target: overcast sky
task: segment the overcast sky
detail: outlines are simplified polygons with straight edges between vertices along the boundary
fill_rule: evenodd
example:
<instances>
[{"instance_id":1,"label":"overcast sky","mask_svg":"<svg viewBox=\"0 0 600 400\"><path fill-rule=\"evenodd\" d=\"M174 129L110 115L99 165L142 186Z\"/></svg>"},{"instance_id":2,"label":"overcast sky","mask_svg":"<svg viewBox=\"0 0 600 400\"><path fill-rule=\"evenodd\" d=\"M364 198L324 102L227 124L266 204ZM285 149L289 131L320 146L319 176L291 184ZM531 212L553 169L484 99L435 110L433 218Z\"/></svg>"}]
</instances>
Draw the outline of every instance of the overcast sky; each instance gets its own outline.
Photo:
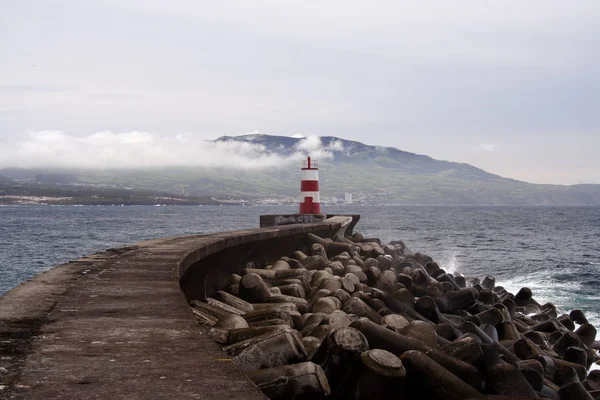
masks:
<instances>
[{"instance_id":1,"label":"overcast sky","mask_svg":"<svg viewBox=\"0 0 600 400\"><path fill-rule=\"evenodd\" d=\"M187 156L177 150L206 139L255 131L267 134L337 136L370 144L391 146L441 159L469 163L503 176L539 183L600 183L600 1L547 0L459 1L325 1L249 0L245 1L159 0L0 0L0 165L26 164L44 151L56 154L44 162L60 164L69 151L93 150L109 141L135 146L135 142L182 143L181 137L191 138L187 145L162 146L174 159Z\"/></svg>"}]
</instances>

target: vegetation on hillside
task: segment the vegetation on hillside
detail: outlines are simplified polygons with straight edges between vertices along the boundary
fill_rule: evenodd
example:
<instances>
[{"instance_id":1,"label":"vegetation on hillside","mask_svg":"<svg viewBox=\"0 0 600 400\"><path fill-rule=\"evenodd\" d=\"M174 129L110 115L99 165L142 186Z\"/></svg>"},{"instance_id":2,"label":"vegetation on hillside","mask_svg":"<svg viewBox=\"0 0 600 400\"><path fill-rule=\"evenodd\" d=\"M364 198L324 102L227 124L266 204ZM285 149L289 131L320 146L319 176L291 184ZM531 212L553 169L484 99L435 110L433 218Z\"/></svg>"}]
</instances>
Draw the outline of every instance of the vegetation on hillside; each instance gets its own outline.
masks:
<instances>
[{"instance_id":1,"label":"vegetation on hillside","mask_svg":"<svg viewBox=\"0 0 600 400\"><path fill-rule=\"evenodd\" d=\"M327 148L336 143L341 150L332 152L332 157L320 159L321 197L325 199L332 196L343 197L346 192L352 193L355 200L365 199L371 203L387 204L510 205L600 205L600 185L576 185L572 186L532 184L498 176L467 164L436 160L426 156L406 152L393 148L372 146L333 137L321 137L323 147ZM55 180L60 178L57 173L68 175L70 179L76 178L80 185L110 185L122 188L153 191L187 200L204 201L213 198L234 198L250 200L299 196L300 166L295 163L284 163L279 168L251 169L181 167L117 170L79 170L59 171L5 170L0 172L9 177L51 175ZM241 141L257 143L265 147L267 151L285 158L298 151L297 146L299 139L279 136L257 135L222 137L219 141ZM121 193L118 199L127 199L126 193ZM138 199L150 195L136 195Z\"/></svg>"}]
</instances>

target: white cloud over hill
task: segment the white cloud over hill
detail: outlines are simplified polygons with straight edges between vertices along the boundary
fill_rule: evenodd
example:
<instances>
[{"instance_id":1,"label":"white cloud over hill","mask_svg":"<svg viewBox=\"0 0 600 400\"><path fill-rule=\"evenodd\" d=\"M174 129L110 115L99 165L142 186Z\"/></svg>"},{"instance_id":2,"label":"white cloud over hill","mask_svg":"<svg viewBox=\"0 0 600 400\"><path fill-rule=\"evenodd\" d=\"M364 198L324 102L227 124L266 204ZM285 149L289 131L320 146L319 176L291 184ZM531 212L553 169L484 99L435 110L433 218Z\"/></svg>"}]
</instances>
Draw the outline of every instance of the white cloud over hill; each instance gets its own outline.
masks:
<instances>
[{"instance_id":1,"label":"white cloud over hill","mask_svg":"<svg viewBox=\"0 0 600 400\"><path fill-rule=\"evenodd\" d=\"M298 142L291 155L285 157L270 151L260 142L230 140L224 141L207 141L188 133L173 135L161 135L153 133L136 131L126 132L103 131L82 136L73 135L60 131L49 130L30 133L0 148L0 167L113 168L140 168L182 166L195 166L250 169L273 168L297 162L308 155L318 159L332 158L334 151L343 151L342 142L334 141L328 146L324 146L320 138L315 136L308 136Z\"/></svg>"}]
</instances>

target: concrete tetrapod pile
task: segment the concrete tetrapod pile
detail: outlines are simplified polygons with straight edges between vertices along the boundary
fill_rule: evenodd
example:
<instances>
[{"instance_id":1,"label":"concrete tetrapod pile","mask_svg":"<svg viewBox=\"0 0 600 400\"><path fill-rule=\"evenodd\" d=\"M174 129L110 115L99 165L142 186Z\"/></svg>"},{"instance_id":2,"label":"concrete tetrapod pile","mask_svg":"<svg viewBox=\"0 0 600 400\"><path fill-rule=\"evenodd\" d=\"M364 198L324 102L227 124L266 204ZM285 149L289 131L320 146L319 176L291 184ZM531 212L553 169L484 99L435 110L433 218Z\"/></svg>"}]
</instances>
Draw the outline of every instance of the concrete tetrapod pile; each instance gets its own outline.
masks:
<instances>
[{"instance_id":1,"label":"concrete tetrapod pile","mask_svg":"<svg viewBox=\"0 0 600 400\"><path fill-rule=\"evenodd\" d=\"M239 275L233 275L223 288L203 301L192 301L191 306L197 320L223 348L224 353L238 364L270 399L430 399L434 400L471 399L529 399L540 398L569 400L600 399L600 373L587 370L597 359L596 331L580 310L561 315L553 304L538 304L527 287L514 295L497 285L492 275L481 279L447 273L427 255L410 252L401 240L382 245L378 239L370 239L356 233L349 237L321 238L312 234L305 235L303 246L294 253L259 268L251 264Z\"/></svg>"}]
</instances>

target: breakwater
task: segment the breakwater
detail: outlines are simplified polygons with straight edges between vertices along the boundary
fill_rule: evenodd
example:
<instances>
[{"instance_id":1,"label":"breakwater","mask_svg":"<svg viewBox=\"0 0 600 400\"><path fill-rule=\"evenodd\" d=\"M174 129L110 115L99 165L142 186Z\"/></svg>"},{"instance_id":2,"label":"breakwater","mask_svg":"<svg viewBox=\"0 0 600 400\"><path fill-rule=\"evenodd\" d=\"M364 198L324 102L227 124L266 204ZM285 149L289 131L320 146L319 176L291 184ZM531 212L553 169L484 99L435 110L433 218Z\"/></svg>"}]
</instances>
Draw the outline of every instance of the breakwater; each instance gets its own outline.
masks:
<instances>
[{"instance_id":1,"label":"breakwater","mask_svg":"<svg viewBox=\"0 0 600 400\"><path fill-rule=\"evenodd\" d=\"M237 306L225 307L229 314L241 316L248 324L271 332L274 342L283 338L296 338L296 358L290 365L290 358L283 353L283 364L261 369L261 388L268 382L289 382L301 376L313 377L334 394L337 389L328 361L335 352L322 344L332 340L335 345L349 341L361 354L361 376L374 376L367 382L383 382L378 387L409 388L411 369L409 361L392 359L393 350L375 344L359 325L367 321L354 318L363 312L375 319L377 315L387 320L386 326L368 319L373 324L395 334L410 338L409 333L393 331L405 322L416 325L408 306L404 315L386 306L392 313L381 312L380 293L389 293L367 274L376 274L373 266L389 279L395 260L377 241L359 241L345 219L242 231L154 240L93 255L53 269L14 289L0 299L0 358L2 362L0 394L16 398L217 398L265 398L255 385L232 360L240 360L236 352L258 336L246 337L238 333L236 344L217 344L213 339L231 341L229 323L244 324L237 318L228 322L222 306L227 295L233 296L245 276L265 297L264 302L249 302L239 293ZM327 284L337 287L321 288L345 297L338 289L347 292L352 304L360 306L349 312L330 295L324 296L317 311L312 310L314 294L304 285L304 300L296 282L277 282L259 272L279 260L286 261L290 271L309 270L311 275L327 273ZM356 281L344 265L344 251L366 263L379 262L365 271L367 282L360 282L360 271L354 271L363 295L357 294ZM310 259L315 244L324 246L325 253L319 256L329 265L322 269L299 266L300 250ZM405 251L401 254L419 270L423 267L435 286L442 285L442 297L451 292L424 261ZM247 302L254 308L272 309L277 317L247 321L249 311L240 310ZM335 237L351 247L335 255L326 254ZM442 317L467 319L468 315L450 317L447 309L441 309L432 293L413 298L415 308L420 298L432 297ZM368 371L380 364L392 372L392 382ZM331 339L328 325L345 325L348 319L351 323ZM467 332L466 341L477 343L484 353L486 343L477 341L477 333ZM207 317L203 323L211 332L197 326L192 315ZM446 327L452 322L435 323L421 312L414 310L428 320L425 324ZM404 286L414 296L398 273L395 295ZM303 337L306 322L320 329ZM271 324L276 319L282 320L283 336ZM378 261L379 255L393 261L387 268ZM450 338L436 330L436 341ZM314 318L309 321L298 321L298 315ZM268 289L268 298L264 286L252 274L259 276ZM510 346L499 337L499 343L510 351ZM474 319L469 322L480 328L483 324ZM301 360L316 348L313 358ZM416 348L430 358L427 348ZM473 305L484 304L479 297L482 289ZM368 341L363 341L353 330L359 331ZM465 306L471 316L480 314ZM450 343L438 344L438 352ZM477 291L477 284L469 280L472 289ZM344 282L340 288L331 280ZM365 250L376 253L366 258ZM347 376L358 376L357 369ZM499 360L509 356L500 352ZM306 243L310 237L317 243ZM287 270L281 263L278 269Z\"/></svg>"},{"instance_id":2,"label":"breakwater","mask_svg":"<svg viewBox=\"0 0 600 400\"><path fill-rule=\"evenodd\" d=\"M580 309L562 315L552 303L539 304L528 287L514 294L497 285L493 276L468 277L446 273L430 256L410 251L401 240L384 245L376 238L365 238L359 234L326 238L308 233L294 252L259 266L252 262L239 274L231 274L223 287L204 301L192 301L191 306L198 321L223 348L224 354L232 358L270 398L403 399L534 399L591 399L600 397L600 373L587 371L598 360L596 330Z\"/></svg>"}]
</instances>

